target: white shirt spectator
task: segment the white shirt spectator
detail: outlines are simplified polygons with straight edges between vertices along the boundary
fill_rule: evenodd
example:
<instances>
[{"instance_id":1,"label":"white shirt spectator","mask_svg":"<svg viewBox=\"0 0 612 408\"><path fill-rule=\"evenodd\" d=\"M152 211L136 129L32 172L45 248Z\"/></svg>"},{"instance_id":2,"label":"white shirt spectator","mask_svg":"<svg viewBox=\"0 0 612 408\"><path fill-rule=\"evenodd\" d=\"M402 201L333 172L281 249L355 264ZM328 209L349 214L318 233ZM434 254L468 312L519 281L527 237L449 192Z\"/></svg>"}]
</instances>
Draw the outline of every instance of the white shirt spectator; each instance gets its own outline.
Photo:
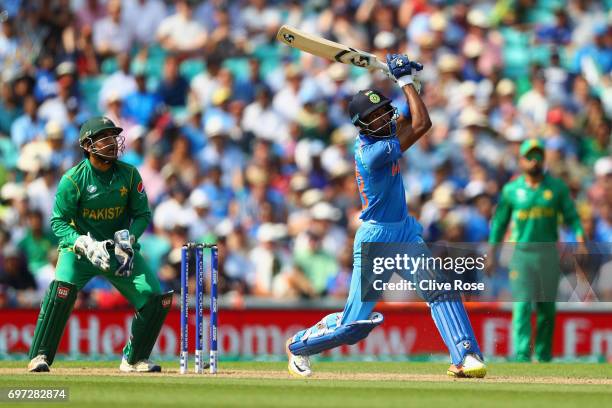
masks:
<instances>
[{"instance_id":1,"label":"white shirt spectator","mask_svg":"<svg viewBox=\"0 0 612 408\"><path fill-rule=\"evenodd\" d=\"M124 15L125 19L133 29L134 40L140 44L148 45L154 41L157 29L163 20L167 15L167 11L165 6L161 0L128 0L124 2L125 6L125 10Z\"/></svg>"},{"instance_id":2,"label":"white shirt spectator","mask_svg":"<svg viewBox=\"0 0 612 408\"><path fill-rule=\"evenodd\" d=\"M549 103L547 98L536 90L532 89L523 95L518 102L518 109L520 113L531 120L534 124L539 125L546 123L547 114L549 107Z\"/></svg>"},{"instance_id":3,"label":"white shirt spectator","mask_svg":"<svg viewBox=\"0 0 612 408\"><path fill-rule=\"evenodd\" d=\"M167 38L172 45L170 48L175 48L181 51L192 51L200 47L206 41L206 32L203 26L198 22L192 19L186 19L182 14L174 14L164 19L159 26L157 33L159 39Z\"/></svg>"},{"instance_id":4,"label":"white shirt spectator","mask_svg":"<svg viewBox=\"0 0 612 408\"><path fill-rule=\"evenodd\" d=\"M156 207L153 218L153 222L155 227L161 230L170 230L174 228L177 223L177 220L181 220L181 225L190 225L193 219L191 217L196 214L188 207L187 201L183 206L174 198L169 198L162 202Z\"/></svg>"},{"instance_id":5,"label":"white shirt spectator","mask_svg":"<svg viewBox=\"0 0 612 408\"><path fill-rule=\"evenodd\" d=\"M117 71L105 79L100 90L99 97L99 109L103 112L106 108L109 97L114 96L118 97L122 100L129 94L134 93L137 89L137 85L133 76L118 69Z\"/></svg>"},{"instance_id":6,"label":"white shirt spectator","mask_svg":"<svg viewBox=\"0 0 612 408\"><path fill-rule=\"evenodd\" d=\"M282 115L285 120L290 121L295 121L303 105L299 97L299 89L297 93L290 87L285 87L274 96L273 102L273 106L276 111Z\"/></svg>"},{"instance_id":7,"label":"white shirt spectator","mask_svg":"<svg viewBox=\"0 0 612 408\"><path fill-rule=\"evenodd\" d=\"M103 50L107 47L112 53L129 52L132 44L132 32L130 27L126 21L122 19L118 24L111 17L107 17L95 23L93 30L93 40L95 49L99 51Z\"/></svg>"},{"instance_id":8,"label":"white shirt spectator","mask_svg":"<svg viewBox=\"0 0 612 408\"><path fill-rule=\"evenodd\" d=\"M190 88L192 93L195 97L199 106L206 108L210 106L211 104L212 95L221 87L219 81L206 72L201 72L194 77L191 81Z\"/></svg>"},{"instance_id":9,"label":"white shirt spectator","mask_svg":"<svg viewBox=\"0 0 612 408\"><path fill-rule=\"evenodd\" d=\"M265 41L265 34L263 33L267 27L280 25L279 24L281 20L278 9L266 7L259 9L249 5L242 13L242 20L246 29L250 35L250 41L255 44L259 44Z\"/></svg>"},{"instance_id":10,"label":"white shirt spectator","mask_svg":"<svg viewBox=\"0 0 612 408\"><path fill-rule=\"evenodd\" d=\"M244 130L253 132L254 136L273 141L277 143L281 143L287 140L289 136L286 123L280 115L270 106L266 108L262 107L260 103L254 102L245 108L242 124Z\"/></svg>"},{"instance_id":11,"label":"white shirt spectator","mask_svg":"<svg viewBox=\"0 0 612 408\"><path fill-rule=\"evenodd\" d=\"M39 108L38 113L39 117L46 122L53 120L63 127L69 123L68 111L64 102L60 97L55 97L46 100Z\"/></svg>"},{"instance_id":12,"label":"white shirt spectator","mask_svg":"<svg viewBox=\"0 0 612 408\"><path fill-rule=\"evenodd\" d=\"M54 202L55 201L48 198L56 196L57 186L54 182L50 186L45 182L44 178L40 177L28 184L26 190L29 205L33 209L41 211L43 215L43 219L48 220L51 218Z\"/></svg>"}]
</instances>

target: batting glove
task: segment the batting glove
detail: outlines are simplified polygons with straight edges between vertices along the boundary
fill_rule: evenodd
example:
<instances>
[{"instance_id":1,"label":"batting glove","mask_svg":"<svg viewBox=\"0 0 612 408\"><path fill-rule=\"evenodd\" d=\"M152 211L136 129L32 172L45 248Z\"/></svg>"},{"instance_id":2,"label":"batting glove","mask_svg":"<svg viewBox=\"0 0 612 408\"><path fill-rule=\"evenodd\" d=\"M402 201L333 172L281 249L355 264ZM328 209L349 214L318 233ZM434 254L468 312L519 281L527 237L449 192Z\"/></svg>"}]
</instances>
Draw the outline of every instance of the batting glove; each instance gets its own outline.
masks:
<instances>
[{"instance_id":1,"label":"batting glove","mask_svg":"<svg viewBox=\"0 0 612 408\"><path fill-rule=\"evenodd\" d=\"M129 230L125 229L115 232L114 237L114 244L115 242L114 250L115 256L120 266L115 272L115 275L121 277L129 277L133 271L134 253L132 246L135 240L134 236L129 234Z\"/></svg>"},{"instance_id":2,"label":"batting glove","mask_svg":"<svg viewBox=\"0 0 612 408\"><path fill-rule=\"evenodd\" d=\"M104 271L108 271L110 268L110 255L108 250L113 244L113 240L95 241L88 232L88 234L79 236L76 240L73 248L77 255L85 256L94 266Z\"/></svg>"},{"instance_id":3,"label":"batting glove","mask_svg":"<svg viewBox=\"0 0 612 408\"><path fill-rule=\"evenodd\" d=\"M410 61L406 55L400 54L387 54L386 59L390 74L396 79L399 86L402 87L408 84L414 84L414 74L423 69L423 65L414 61Z\"/></svg>"}]
</instances>

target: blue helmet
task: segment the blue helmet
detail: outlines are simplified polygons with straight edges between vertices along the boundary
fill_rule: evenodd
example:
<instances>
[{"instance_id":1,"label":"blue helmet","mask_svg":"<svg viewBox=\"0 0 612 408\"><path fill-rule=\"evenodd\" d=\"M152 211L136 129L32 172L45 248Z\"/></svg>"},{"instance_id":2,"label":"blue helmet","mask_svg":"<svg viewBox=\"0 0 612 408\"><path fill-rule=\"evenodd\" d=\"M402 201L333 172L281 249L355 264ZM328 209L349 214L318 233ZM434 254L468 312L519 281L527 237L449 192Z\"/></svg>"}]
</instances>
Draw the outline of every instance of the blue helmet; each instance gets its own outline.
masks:
<instances>
[{"instance_id":1,"label":"blue helmet","mask_svg":"<svg viewBox=\"0 0 612 408\"><path fill-rule=\"evenodd\" d=\"M390 137L394 132L395 122L399 116L396 108L391 105L391 100L375 89L369 89L360 91L354 95L349 104L349 113L352 123L360 128L362 134L375 137ZM375 118L369 118L368 116L379 108L384 106L388 106L388 111ZM383 122L375 128L370 127L376 122L388 115L388 119ZM384 131L388 128L388 132Z\"/></svg>"}]
</instances>

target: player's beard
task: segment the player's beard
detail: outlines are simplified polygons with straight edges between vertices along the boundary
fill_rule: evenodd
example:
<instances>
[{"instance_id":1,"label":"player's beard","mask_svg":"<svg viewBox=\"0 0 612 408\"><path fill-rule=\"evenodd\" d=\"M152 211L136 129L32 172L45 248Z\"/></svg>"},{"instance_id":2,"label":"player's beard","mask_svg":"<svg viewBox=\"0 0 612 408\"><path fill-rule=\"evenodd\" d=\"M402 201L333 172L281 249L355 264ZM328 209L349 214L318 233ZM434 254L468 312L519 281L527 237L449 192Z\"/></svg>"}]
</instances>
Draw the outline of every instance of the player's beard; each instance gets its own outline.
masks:
<instances>
[{"instance_id":1,"label":"player's beard","mask_svg":"<svg viewBox=\"0 0 612 408\"><path fill-rule=\"evenodd\" d=\"M125 138L121 135L115 135L111 136L108 136L101 139L98 142L102 141L108 138L111 142L100 148L95 148L90 151L91 154L94 155L101 160L108 163L116 161L123 150L125 145L124 142Z\"/></svg>"},{"instance_id":2,"label":"player's beard","mask_svg":"<svg viewBox=\"0 0 612 408\"><path fill-rule=\"evenodd\" d=\"M543 166L540 164L538 164L534 166L527 170L527 174L528 174L532 177L538 177L542 175L543 173Z\"/></svg>"}]
</instances>

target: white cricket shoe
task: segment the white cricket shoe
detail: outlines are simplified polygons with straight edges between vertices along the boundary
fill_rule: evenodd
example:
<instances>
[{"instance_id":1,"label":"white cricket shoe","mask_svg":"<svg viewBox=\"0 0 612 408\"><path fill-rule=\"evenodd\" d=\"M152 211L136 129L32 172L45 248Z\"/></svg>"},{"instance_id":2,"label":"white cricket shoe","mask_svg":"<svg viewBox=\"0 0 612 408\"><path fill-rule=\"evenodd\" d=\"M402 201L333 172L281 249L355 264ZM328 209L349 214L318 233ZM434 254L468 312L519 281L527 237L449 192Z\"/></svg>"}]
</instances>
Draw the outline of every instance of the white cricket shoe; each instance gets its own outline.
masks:
<instances>
[{"instance_id":1,"label":"white cricket shoe","mask_svg":"<svg viewBox=\"0 0 612 408\"><path fill-rule=\"evenodd\" d=\"M161 367L148 359L139 361L134 364L129 364L125 356L124 356L121 363L120 367L120 371L125 372L161 372Z\"/></svg>"},{"instance_id":2,"label":"white cricket shoe","mask_svg":"<svg viewBox=\"0 0 612 408\"><path fill-rule=\"evenodd\" d=\"M38 355L29 362L28 367L28 371L31 372L49 372L50 370L46 355Z\"/></svg>"},{"instance_id":3,"label":"white cricket shoe","mask_svg":"<svg viewBox=\"0 0 612 408\"><path fill-rule=\"evenodd\" d=\"M308 377L312 375L312 372L310 364L310 360L308 356L295 355L291 353L289 349L289 345L291 342L291 338L286 341L286 351L288 358L288 369L290 374L295 376L304 377Z\"/></svg>"},{"instance_id":4,"label":"white cricket shoe","mask_svg":"<svg viewBox=\"0 0 612 408\"><path fill-rule=\"evenodd\" d=\"M475 354L468 354L464 359L463 363L459 366L452 364L447 371L447 374L450 376L460 378L485 378L487 370L486 366L479 356Z\"/></svg>"}]
</instances>

